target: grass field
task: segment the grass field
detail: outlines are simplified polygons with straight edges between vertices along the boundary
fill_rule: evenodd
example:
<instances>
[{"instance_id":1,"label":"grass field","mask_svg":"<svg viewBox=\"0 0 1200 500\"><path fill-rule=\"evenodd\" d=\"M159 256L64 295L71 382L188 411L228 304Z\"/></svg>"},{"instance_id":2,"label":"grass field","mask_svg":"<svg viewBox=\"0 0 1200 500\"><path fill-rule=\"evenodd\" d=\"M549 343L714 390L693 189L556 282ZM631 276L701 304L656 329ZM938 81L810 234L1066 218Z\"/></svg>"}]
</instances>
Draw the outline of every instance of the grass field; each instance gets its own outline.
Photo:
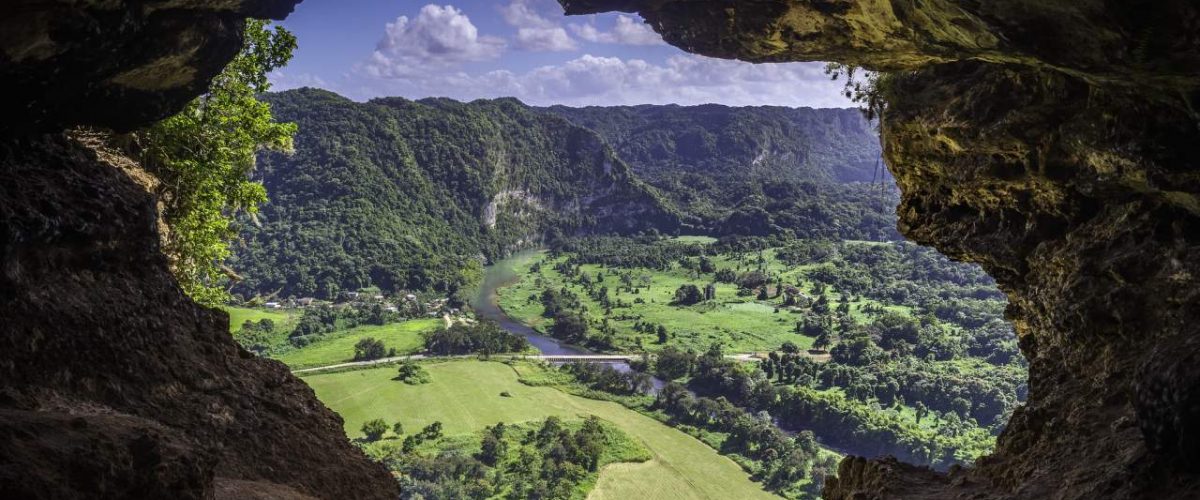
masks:
<instances>
[{"instance_id":1,"label":"grass field","mask_svg":"<svg viewBox=\"0 0 1200 500\"><path fill-rule=\"evenodd\" d=\"M423 349L422 333L440 327L443 320L430 318L380 325L362 326L331 334L300 349L289 350L273 357L294 368L305 368L353 361L354 347L361 338L372 337L382 340L387 348L395 348L398 354L410 354Z\"/></svg>"},{"instance_id":2,"label":"grass field","mask_svg":"<svg viewBox=\"0 0 1200 500\"><path fill-rule=\"evenodd\" d=\"M256 322L262 319L270 319L278 325L286 324L292 322L292 315L287 312L262 309L231 306L224 306L220 308L230 315L230 332L238 331L246 320Z\"/></svg>"},{"instance_id":3,"label":"grass field","mask_svg":"<svg viewBox=\"0 0 1200 500\"><path fill-rule=\"evenodd\" d=\"M605 499L651 498L660 499L734 499L777 498L761 489L736 464L690 436L618 404L581 398L549 387L531 387L520 383L513 368L497 362L455 360L423 364L433 378L429 384L412 386L393 380L394 368L379 368L304 377L323 402L343 416L348 436L359 437L362 424L368 419L381 418L390 423L400 421L406 429L417 429L439 420L447 436L472 434L498 422L515 423L539 420L552 415L567 418L595 415L616 426L651 450L652 460L637 464L613 464L603 470L590 498ZM512 397L501 397L500 392L508 392Z\"/></svg>"},{"instance_id":4,"label":"grass field","mask_svg":"<svg viewBox=\"0 0 1200 500\"><path fill-rule=\"evenodd\" d=\"M603 285L609 287L611 298L631 302L640 297L645 303L622 309L614 310L614 314L630 315L638 319L618 319L609 321L618 331L616 338L618 350L635 352L642 349L653 350L660 348L653 334L637 332L632 327L638 320L663 325L673 335L669 345L702 351L715 342L722 342L730 352L746 352L776 349L787 340L807 349L813 339L793 333L798 316L782 310L778 313L772 303L755 301L753 297L737 297L737 285L717 283L717 300L689 307L671 306L676 288L689 283L702 286L709 280L689 275L689 271L679 268L668 271L638 269L636 273L651 276L651 286L635 294L617 292L619 281L615 270L607 270L595 265L583 265L582 270L594 276L600 271L606 271ZM549 265L541 266L541 286L537 286L539 276L529 275L527 263L521 267L527 275L517 283L500 291L500 304L510 316L536 328L548 328L547 319L542 317L542 303L528 300L546 288L560 288L567 282ZM600 320L603 309L576 285L571 285L587 306L593 320Z\"/></svg>"},{"instance_id":5,"label":"grass field","mask_svg":"<svg viewBox=\"0 0 1200 500\"><path fill-rule=\"evenodd\" d=\"M635 276L648 276L651 284L637 293L621 292L618 273L628 270L601 267L597 265L582 265L581 270L593 277L602 272L605 280L596 285L609 287L611 298L631 303L631 307L614 309L610 324L616 329L615 342L617 351L630 352L660 350L656 335L635 331L632 326L639 321L663 325L672 336L667 345L701 352L715 342L723 343L727 352L758 352L779 349L783 343L789 341L803 348L811 348L813 338L794 333L796 323L801 317L782 306L783 297L774 297L774 286L769 300L758 300L753 296L738 296L736 284L716 283L716 299L692 306L672 305L675 290L686 283L703 287L713 278L678 266L670 270L632 269ZM603 308L586 294L580 285L568 281L552 267L556 263L543 252L504 261L497 264L512 267L523 278L518 282L499 291L499 305L513 318L543 331L549 327L549 320L542 316L543 306L536 298L546 288L558 289L566 286L580 296L594 324L603 319ZM787 283L796 285L809 294L814 284L803 274L813 266L789 266L777 260L773 249L735 256L720 255L713 258L715 266L742 272L756 269L761 255L764 268ZM851 314L861 321L870 321L861 310L869 304L908 314L909 308L859 297L850 303ZM530 265L538 261L544 262L539 273L530 273ZM689 243L704 243L704 237L686 237ZM836 290L828 290L832 301L841 297ZM645 303L633 303L639 298Z\"/></svg>"},{"instance_id":6,"label":"grass field","mask_svg":"<svg viewBox=\"0 0 1200 500\"><path fill-rule=\"evenodd\" d=\"M250 344L261 343L270 346L288 346L287 339L288 333L292 330L300 315L300 311L271 310L230 306L223 306L222 309L230 315L230 331L238 341L249 348ZM255 334L248 337L243 337L238 333L246 321L257 322L263 319L271 319L275 325L274 330L265 334Z\"/></svg>"}]
</instances>

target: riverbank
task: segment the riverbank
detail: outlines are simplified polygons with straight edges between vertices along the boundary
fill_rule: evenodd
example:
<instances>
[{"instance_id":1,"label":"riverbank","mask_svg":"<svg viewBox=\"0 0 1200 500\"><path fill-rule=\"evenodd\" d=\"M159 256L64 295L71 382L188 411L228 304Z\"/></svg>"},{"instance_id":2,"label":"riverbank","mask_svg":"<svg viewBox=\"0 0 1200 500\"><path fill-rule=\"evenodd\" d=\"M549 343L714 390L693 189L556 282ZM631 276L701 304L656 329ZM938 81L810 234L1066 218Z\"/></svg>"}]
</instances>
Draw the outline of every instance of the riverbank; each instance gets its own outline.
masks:
<instances>
[{"instance_id":1,"label":"riverbank","mask_svg":"<svg viewBox=\"0 0 1200 500\"><path fill-rule=\"evenodd\" d=\"M470 305L478 317L495 321L505 330L523 336L535 348L544 355L586 355L595 353L582 347L562 343L551 337L547 336L527 325L510 317L499 304L499 293L502 288L512 286L520 282L524 274L521 270L540 257L546 251L538 249L520 251L486 268L483 280L473 296Z\"/></svg>"}]
</instances>

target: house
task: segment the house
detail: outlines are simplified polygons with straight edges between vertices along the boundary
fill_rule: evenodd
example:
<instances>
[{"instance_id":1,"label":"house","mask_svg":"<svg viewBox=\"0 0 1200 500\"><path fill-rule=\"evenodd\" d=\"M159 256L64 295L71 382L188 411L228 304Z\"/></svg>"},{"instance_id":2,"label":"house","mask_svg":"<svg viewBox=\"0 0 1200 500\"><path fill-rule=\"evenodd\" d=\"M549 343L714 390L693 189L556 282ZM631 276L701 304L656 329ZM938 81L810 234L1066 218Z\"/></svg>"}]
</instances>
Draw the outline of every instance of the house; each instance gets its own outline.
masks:
<instances>
[{"instance_id":1,"label":"house","mask_svg":"<svg viewBox=\"0 0 1200 500\"><path fill-rule=\"evenodd\" d=\"M277 302L267 302L263 305L267 308L272 309L277 309L281 307L281 305Z\"/></svg>"},{"instance_id":2,"label":"house","mask_svg":"<svg viewBox=\"0 0 1200 500\"><path fill-rule=\"evenodd\" d=\"M315 299L310 297L303 298L297 299L297 304L301 307L307 307L311 305L315 302Z\"/></svg>"}]
</instances>

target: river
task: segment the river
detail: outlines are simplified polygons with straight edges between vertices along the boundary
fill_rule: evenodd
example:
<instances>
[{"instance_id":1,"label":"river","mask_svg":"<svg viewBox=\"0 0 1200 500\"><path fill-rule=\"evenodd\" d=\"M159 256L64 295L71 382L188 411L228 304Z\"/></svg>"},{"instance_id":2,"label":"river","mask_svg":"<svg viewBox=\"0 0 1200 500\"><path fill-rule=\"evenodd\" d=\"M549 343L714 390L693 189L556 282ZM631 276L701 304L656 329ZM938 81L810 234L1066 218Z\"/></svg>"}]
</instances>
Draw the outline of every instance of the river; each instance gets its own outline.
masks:
<instances>
[{"instance_id":1,"label":"river","mask_svg":"<svg viewBox=\"0 0 1200 500\"><path fill-rule=\"evenodd\" d=\"M477 316L495 321L505 330L523 336L540 352L547 355L572 355L595 354L594 352L581 347L561 343L557 340L539 333L532 328L508 316L499 305L498 289L514 284L520 279L520 275L513 270L514 266L536 254L540 250L526 250L515 254L486 268L483 282L472 301L471 305Z\"/></svg>"},{"instance_id":2,"label":"river","mask_svg":"<svg viewBox=\"0 0 1200 500\"><path fill-rule=\"evenodd\" d=\"M563 343L551 337L543 335L532 328L509 316L499 305L499 289L516 283L521 276L513 269L541 251L539 250L526 250L517 253L486 268L483 282L470 303L477 316L495 321L505 330L522 336L543 355L584 355L597 353L582 347ZM619 361L589 361L606 364L621 372L627 372L632 370L627 362ZM656 377L652 379L653 388L651 392L655 393L664 386L665 382Z\"/></svg>"},{"instance_id":3,"label":"river","mask_svg":"<svg viewBox=\"0 0 1200 500\"><path fill-rule=\"evenodd\" d=\"M470 304L478 316L495 321L507 331L523 336L537 349L544 354L553 355L597 354L585 348L561 343L557 340L539 333L532 328L508 316L499 305L498 289L514 284L520 279L520 275L514 271L515 267L541 250L527 250L517 253L486 268L484 281ZM589 361L595 363L604 363L621 372L627 372L632 369L627 362L597 361ZM667 383L657 377L652 377L652 387L648 390L648 394L657 394ZM795 436L797 430L785 428L779 425L778 419L772 418L774 425L789 436ZM843 454L849 454L848 450L823 444L822 446ZM689 388L688 393L695 397L699 396Z\"/></svg>"}]
</instances>

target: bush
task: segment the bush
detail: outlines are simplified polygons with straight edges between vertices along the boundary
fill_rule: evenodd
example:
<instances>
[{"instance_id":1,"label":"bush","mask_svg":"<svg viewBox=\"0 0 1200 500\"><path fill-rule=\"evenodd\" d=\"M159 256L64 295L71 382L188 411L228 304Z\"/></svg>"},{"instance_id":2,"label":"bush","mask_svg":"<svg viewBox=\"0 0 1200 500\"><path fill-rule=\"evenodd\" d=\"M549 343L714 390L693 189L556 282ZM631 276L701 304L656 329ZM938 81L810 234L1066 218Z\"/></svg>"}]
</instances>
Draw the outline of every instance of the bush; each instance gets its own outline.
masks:
<instances>
[{"instance_id":1,"label":"bush","mask_svg":"<svg viewBox=\"0 0 1200 500\"><path fill-rule=\"evenodd\" d=\"M395 380L398 380L410 385L418 385L428 383L431 379L427 371L417 364L410 361L405 361L398 367L398 375Z\"/></svg>"},{"instance_id":2,"label":"bush","mask_svg":"<svg viewBox=\"0 0 1200 500\"><path fill-rule=\"evenodd\" d=\"M377 441L388 431L388 425L381 419L376 419L365 422L361 429L363 433L368 441Z\"/></svg>"},{"instance_id":3,"label":"bush","mask_svg":"<svg viewBox=\"0 0 1200 500\"><path fill-rule=\"evenodd\" d=\"M354 361L364 361L380 359L387 355L387 349L382 341L371 337L367 337L359 341L354 348Z\"/></svg>"},{"instance_id":4,"label":"bush","mask_svg":"<svg viewBox=\"0 0 1200 500\"><path fill-rule=\"evenodd\" d=\"M675 303L682 305L692 305L701 302L703 299L703 294L697 286L692 284L686 284L679 287L674 294Z\"/></svg>"},{"instance_id":5,"label":"bush","mask_svg":"<svg viewBox=\"0 0 1200 500\"><path fill-rule=\"evenodd\" d=\"M503 330L496 322L488 320L481 320L474 324L457 323L448 328L442 329L426 334L424 344L427 351L434 354L443 355L476 353L489 354L507 352L520 352L528 349L528 342L522 337Z\"/></svg>"}]
</instances>

